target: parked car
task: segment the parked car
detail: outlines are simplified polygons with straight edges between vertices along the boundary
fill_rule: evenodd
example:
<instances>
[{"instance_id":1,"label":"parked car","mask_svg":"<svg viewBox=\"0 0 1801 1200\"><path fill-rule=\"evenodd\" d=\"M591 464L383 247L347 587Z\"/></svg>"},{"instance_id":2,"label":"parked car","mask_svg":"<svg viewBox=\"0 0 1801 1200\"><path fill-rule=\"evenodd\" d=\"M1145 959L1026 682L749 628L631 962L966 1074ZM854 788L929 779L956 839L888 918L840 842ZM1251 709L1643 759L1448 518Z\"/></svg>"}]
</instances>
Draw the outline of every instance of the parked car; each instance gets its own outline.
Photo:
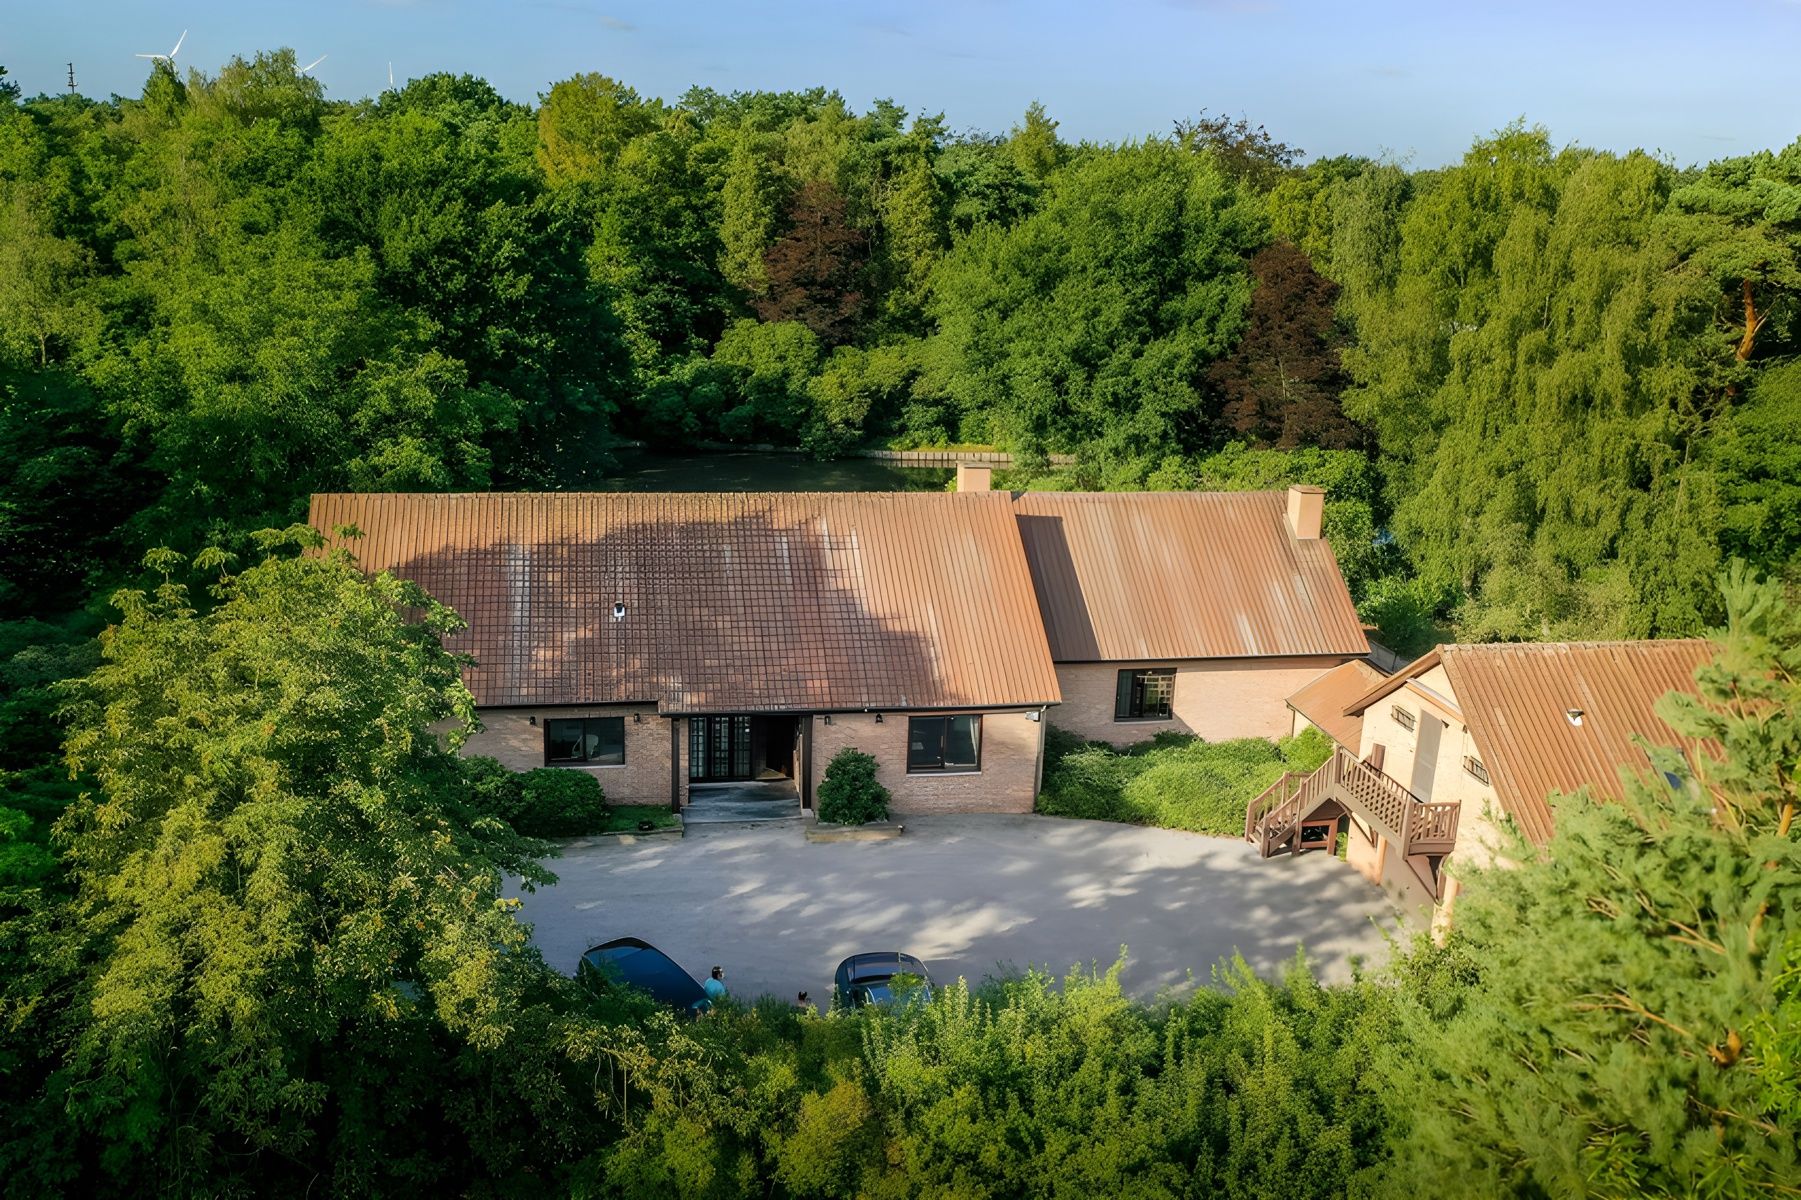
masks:
<instances>
[{"instance_id":1,"label":"parked car","mask_svg":"<svg viewBox=\"0 0 1801 1200\"><path fill-rule=\"evenodd\" d=\"M835 974L835 994L838 1005L844 1007L886 1006L901 998L921 997L930 1000L934 986L925 965L915 956L898 952L856 953L840 963ZM916 977L919 981L916 990L897 989L897 977Z\"/></svg>"},{"instance_id":2,"label":"parked car","mask_svg":"<svg viewBox=\"0 0 1801 1200\"><path fill-rule=\"evenodd\" d=\"M596 989L623 983L644 990L659 1002L687 1015L698 1015L712 1007L702 986L667 955L643 940L633 937L621 937L585 951L578 965L577 979Z\"/></svg>"}]
</instances>

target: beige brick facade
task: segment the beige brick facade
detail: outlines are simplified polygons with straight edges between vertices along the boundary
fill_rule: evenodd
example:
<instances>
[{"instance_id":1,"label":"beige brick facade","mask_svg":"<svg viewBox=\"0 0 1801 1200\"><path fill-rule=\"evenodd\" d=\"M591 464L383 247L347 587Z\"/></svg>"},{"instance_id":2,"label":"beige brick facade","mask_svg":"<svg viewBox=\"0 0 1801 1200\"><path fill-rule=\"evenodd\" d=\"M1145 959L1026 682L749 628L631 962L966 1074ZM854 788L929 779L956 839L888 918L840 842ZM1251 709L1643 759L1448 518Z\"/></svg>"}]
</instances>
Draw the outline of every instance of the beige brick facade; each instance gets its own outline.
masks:
<instances>
[{"instance_id":1,"label":"beige brick facade","mask_svg":"<svg viewBox=\"0 0 1801 1200\"><path fill-rule=\"evenodd\" d=\"M831 757L848 746L876 756L878 778L893 795L892 812L898 816L933 813L970 812L1026 813L1032 811L1037 788L1044 722L1031 720L1025 711L983 713L980 771L956 773L910 773L906 770L908 714L887 712L879 725L872 714L832 714L830 726L821 715L813 719L813 787L815 797Z\"/></svg>"},{"instance_id":2,"label":"beige brick facade","mask_svg":"<svg viewBox=\"0 0 1801 1200\"><path fill-rule=\"evenodd\" d=\"M1490 866L1503 839L1494 816L1501 810L1493 788L1470 775L1463 765L1465 756L1479 756L1443 668L1439 665L1370 706L1363 714L1361 756L1365 761L1380 760L1382 771L1423 800L1457 800L1460 807L1456 846L1442 868L1449 875L1439 907L1439 920L1445 917L1454 898L1458 866ZM1361 835L1354 827L1346 861L1383 889L1403 910L1420 911L1433 907L1431 890L1416 871L1379 835ZM1409 717L1412 728L1396 716L1397 709Z\"/></svg>"},{"instance_id":3,"label":"beige brick facade","mask_svg":"<svg viewBox=\"0 0 1801 1200\"><path fill-rule=\"evenodd\" d=\"M1278 738L1290 732L1291 717L1286 698L1346 659L1335 657L1137 661L1094 663L1059 663L1056 668L1063 702L1048 714L1052 724L1086 738L1123 745L1146 740L1165 730L1194 734L1211 742L1246 737ZM1172 717L1167 720L1114 720L1117 677L1119 670L1171 666L1176 670Z\"/></svg>"},{"instance_id":4,"label":"beige brick facade","mask_svg":"<svg viewBox=\"0 0 1801 1200\"><path fill-rule=\"evenodd\" d=\"M487 709L478 712L484 729L472 736L462 749L462 754L491 756L513 770L523 771L545 766L544 720L588 716L618 716L624 719L625 763L619 766L565 766L561 769L586 771L596 777L611 804L667 805L670 800L670 720L658 716L654 705L625 705Z\"/></svg>"}]
</instances>

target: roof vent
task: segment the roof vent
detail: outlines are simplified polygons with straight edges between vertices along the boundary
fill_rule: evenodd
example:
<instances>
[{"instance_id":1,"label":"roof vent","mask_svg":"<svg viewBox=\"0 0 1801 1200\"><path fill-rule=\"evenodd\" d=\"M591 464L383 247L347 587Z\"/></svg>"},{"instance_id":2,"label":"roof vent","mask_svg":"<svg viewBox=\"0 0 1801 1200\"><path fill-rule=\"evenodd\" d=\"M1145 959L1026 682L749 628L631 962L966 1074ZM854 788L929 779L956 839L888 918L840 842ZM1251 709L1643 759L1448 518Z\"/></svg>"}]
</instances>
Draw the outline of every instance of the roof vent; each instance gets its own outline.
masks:
<instances>
[{"instance_id":1,"label":"roof vent","mask_svg":"<svg viewBox=\"0 0 1801 1200\"><path fill-rule=\"evenodd\" d=\"M1570 708L1565 711L1565 715L1571 726L1575 727L1579 727L1583 724L1584 710L1577 708Z\"/></svg>"},{"instance_id":2,"label":"roof vent","mask_svg":"<svg viewBox=\"0 0 1801 1200\"><path fill-rule=\"evenodd\" d=\"M621 620L626 616L626 605L622 602L615 602L612 608L612 619L616 621Z\"/></svg>"}]
</instances>

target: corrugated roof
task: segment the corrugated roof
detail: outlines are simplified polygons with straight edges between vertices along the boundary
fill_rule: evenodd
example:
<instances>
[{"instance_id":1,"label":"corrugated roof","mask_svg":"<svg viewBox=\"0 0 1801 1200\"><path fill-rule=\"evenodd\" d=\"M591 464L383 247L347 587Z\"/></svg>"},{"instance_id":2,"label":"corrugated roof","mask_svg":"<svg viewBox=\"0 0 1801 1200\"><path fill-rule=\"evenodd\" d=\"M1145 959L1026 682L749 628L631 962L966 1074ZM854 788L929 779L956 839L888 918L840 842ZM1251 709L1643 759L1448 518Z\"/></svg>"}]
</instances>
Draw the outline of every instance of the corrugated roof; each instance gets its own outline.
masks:
<instances>
[{"instance_id":1,"label":"corrugated roof","mask_svg":"<svg viewBox=\"0 0 1801 1200\"><path fill-rule=\"evenodd\" d=\"M1029 706L1061 699L1007 494L803 493L330 494L313 496L310 523L324 532L352 523L366 535L350 546L364 567L412 578L470 622L449 644L477 659L465 677L479 705L506 705L654 701L670 712Z\"/></svg>"},{"instance_id":2,"label":"corrugated roof","mask_svg":"<svg viewBox=\"0 0 1801 1200\"><path fill-rule=\"evenodd\" d=\"M1360 751L1362 716L1346 713L1348 705L1387 677L1366 660L1352 660L1329 670L1291 696L1287 704L1337 742L1354 752Z\"/></svg>"},{"instance_id":3,"label":"corrugated roof","mask_svg":"<svg viewBox=\"0 0 1801 1200\"><path fill-rule=\"evenodd\" d=\"M1023 493L1013 502L1054 660L1087 661L1314 655L1366 656L1369 645L1331 551L1325 539L1296 540L1288 530L1284 493Z\"/></svg>"},{"instance_id":4,"label":"corrugated roof","mask_svg":"<svg viewBox=\"0 0 1801 1200\"><path fill-rule=\"evenodd\" d=\"M1694 691L1693 670L1713 657L1713 646L1702 639L1579 643L1443 645L1349 706L1358 713L1434 662L1442 662L1452 690L1500 802L1533 840L1543 842L1551 837L1553 822L1547 799L1552 793L1570 793L1586 786L1598 798L1617 799L1623 794L1620 770L1647 771L1651 765L1634 737L1697 752L1654 714L1655 703L1669 691ZM1582 709L1582 724L1573 725L1566 714L1569 709Z\"/></svg>"}]
</instances>

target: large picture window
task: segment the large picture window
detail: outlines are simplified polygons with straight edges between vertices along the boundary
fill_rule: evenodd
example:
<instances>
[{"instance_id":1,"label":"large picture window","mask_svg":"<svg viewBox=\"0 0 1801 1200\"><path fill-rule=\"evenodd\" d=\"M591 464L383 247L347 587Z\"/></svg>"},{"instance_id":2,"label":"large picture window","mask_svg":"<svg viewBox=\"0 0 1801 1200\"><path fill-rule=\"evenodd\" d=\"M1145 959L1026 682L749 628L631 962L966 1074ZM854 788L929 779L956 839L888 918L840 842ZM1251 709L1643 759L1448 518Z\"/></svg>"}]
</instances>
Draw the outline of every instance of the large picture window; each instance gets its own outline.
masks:
<instances>
[{"instance_id":1,"label":"large picture window","mask_svg":"<svg viewBox=\"0 0 1801 1200\"><path fill-rule=\"evenodd\" d=\"M548 719L544 722L545 760L547 764L624 765L624 717L584 717L586 718Z\"/></svg>"},{"instance_id":2,"label":"large picture window","mask_svg":"<svg viewBox=\"0 0 1801 1200\"><path fill-rule=\"evenodd\" d=\"M1175 677L1175 669L1171 667L1121 670L1117 675L1115 720L1166 720L1171 719Z\"/></svg>"},{"instance_id":3,"label":"large picture window","mask_svg":"<svg viewBox=\"0 0 1801 1200\"><path fill-rule=\"evenodd\" d=\"M909 719L907 768L910 773L945 771L977 771L980 763L981 716L972 714L950 716L914 717Z\"/></svg>"}]
</instances>

